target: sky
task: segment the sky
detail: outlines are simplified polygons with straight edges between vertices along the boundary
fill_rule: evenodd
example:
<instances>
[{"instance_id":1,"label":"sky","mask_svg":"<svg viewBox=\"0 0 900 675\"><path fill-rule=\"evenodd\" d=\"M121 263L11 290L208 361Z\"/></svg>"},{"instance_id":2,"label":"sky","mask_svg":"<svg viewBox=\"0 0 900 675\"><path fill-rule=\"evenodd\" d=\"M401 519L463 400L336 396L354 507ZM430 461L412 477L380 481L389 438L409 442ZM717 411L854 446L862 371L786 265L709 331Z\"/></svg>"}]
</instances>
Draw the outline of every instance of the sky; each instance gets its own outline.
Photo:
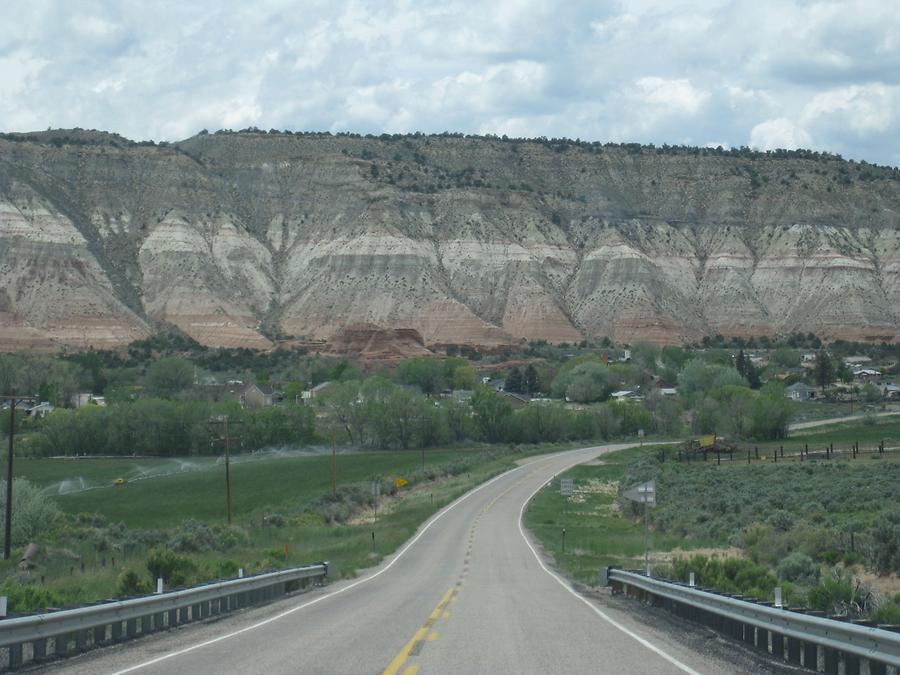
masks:
<instances>
[{"instance_id":1,"label":"sky","mask_svg":"<svg viewBox=\"0 0 900 675\"><path fill-rule=\"evenodd\" d=\"M598 141L815 149L891 166L900 166L900 8L896 0L480 0L327 0L230 2L223 0L6 0L0 28L0 132L79 127L109 130L135 140L180 140L205 129L258 127L293 130L370 133L444 132L577 138Z\"/></svg>"}]
</instances>

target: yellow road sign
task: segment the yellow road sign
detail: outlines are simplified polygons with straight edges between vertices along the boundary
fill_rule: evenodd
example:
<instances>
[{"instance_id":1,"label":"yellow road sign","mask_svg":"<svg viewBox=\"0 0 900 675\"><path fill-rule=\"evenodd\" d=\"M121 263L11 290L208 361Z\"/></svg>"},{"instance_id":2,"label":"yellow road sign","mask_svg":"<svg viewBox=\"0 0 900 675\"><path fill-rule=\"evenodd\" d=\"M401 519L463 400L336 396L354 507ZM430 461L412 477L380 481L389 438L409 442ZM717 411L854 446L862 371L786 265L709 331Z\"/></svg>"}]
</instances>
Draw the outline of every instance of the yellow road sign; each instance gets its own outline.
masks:
<instances>
[{"instance_id":1,"label":"yellow road sign","mask_svg":"<svg viewBox=\"0 0 900 675\"><path fill-rule=\"evenodd\" d=\"M396 477L394 480L394 484L395 488L400 488L408 484L407 480L401 477Z\"/></svg>"}]
</instances>

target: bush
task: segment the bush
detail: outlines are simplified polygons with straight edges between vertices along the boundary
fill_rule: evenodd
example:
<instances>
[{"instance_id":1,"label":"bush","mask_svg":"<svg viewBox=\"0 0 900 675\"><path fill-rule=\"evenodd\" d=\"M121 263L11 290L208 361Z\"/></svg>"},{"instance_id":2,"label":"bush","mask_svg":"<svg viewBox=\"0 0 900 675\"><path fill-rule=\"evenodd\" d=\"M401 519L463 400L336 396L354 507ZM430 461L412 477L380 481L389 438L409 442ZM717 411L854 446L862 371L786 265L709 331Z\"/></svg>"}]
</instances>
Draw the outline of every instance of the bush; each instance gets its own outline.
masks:
<instances>
[{"instance_id":1,"label":"bush","mask_svg":"<svg viewBox=\"0 0 900 675\"><path fill-rule=\"evenodd\" d=\"M146 594L151 591L150 585L134 570L129 569L121 573L118 579L116 593L120 596L130 596Z\"/></svg>"},{"instance_id":2,"label":"bush","mask_svg":"<svg viewBox=\"0 0 900 675\"><path fill-rule=\"evenodd\" d=\"M21 584L8 580L0 586L0 596L8 597L8 610L16 612L28 612L40 608L60 607L63 603L61 596L53 590L34 584Z\"/></svg>"},{"instance_id":3,"label":"bush","mask_svg":"<svg viewBox=\"0 0 900 675\"><path fill-rule=\"evenodd\" d=\"M53 501L49 497L42 495L39 489L27 480L15 478L13 484L12 539L13 545L24 545L39 538L45 538L58 525L62 522L61 512ZM6 480L0 486L0 522L5 521L6 487Z\"/></svg>"},{"instance_id":4,"label":"bush","mask_svg":"<svg viewBox=\"0 0 900 675\"><path fill-rule=\"evenodd\" d=\"M789 555L778 564L777 571L779 579L797 583L805 586L818 584L820 576L820 568L809 556L799 552L794 552Z\"/></svg>"},{"instance_id":5,"label":"bush","mask_svg":"<svg viewBox=\"0 0 900 675\"><path fill-rule=\"evenodd\" d=\"M168 542L167 547L173 551L188 552L200 552L219 549L221 545L219 534L215 529L203 523L190 519L183 522L180 528Z\"/></svg>"},{"instance_id":6,"label":"bush","mask_svg":"<svg viewBox=\"0 0 900 675\"><path fill-rule=\"evenodd\" d=\"M156 549L149 554L146 565L151 578L151 582L155 585L157 578L162 578L167 586L184 586L196 571L196 566L192 560L167 549Z\"/></svg>"}]
</instances>

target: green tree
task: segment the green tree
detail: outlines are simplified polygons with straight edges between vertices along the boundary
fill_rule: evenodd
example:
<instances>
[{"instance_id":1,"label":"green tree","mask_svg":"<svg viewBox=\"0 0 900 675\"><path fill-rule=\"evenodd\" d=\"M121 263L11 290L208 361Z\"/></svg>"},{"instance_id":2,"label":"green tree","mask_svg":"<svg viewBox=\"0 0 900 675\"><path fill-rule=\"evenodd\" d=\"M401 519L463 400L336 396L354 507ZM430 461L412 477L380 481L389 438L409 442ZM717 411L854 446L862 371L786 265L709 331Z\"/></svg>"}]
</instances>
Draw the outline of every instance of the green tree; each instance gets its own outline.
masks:
<instances>
[{"instance_id":1,"label":"green tree","mask_svg":"<svg viewBox=\"0 0 900 675\"><path fill-rule=\"evenodd\" d=\"M738 354L735 363L735 368L741 376L746 376L747 368L747 361L743 349L741 349Z\"/></svg>"},{"instance_id":2,"label":"green tree","mask_svg":"<svg viewBox=\"0 0 900 675\"><path fill-rule=\"evenodd\" d=\"M800 360L799 354L796 350L789 347L783 346L775 350L771 356L771 361L775 364L785 368L794 368L799 366Z\"/></svg>"},{"instance_id":3,"label":"green tree","mask_svg":"<svg viewBox=\"0 0 900 675\"><path fill-rule=\"evenodd\" d=\"M657 369L657 360L660 353L658 347L652 343L648 342L638 342L632 348L632 360L640 367L651 372L655 373Z\"/></svg>"},{"instance_id":4,"label":"green tree","mask_svg":"<svg viewBox=\"0 0 900 675\"><path fill-rule=\"evenodd\" d=\"M431 395L440 391L445 387L445 367L441 360L433 357L418 357L402 361L397 367L396 376L398 381L405 384L419 386L424 394Z\"/></svg>"},{"instance_id":5,"label":"green tree","mask_svg":"<svg viewBox=\"0 0 900 675\"><path fill-rule=\"evenodd\" d=\"M172 398L191 386L193 379L193 365L185 359L173 356L160 359L151 364L147 372L146 382L148 390L154 394L166 398Z\"/></svg>"},{"instance_id":6,"label":"green tree","mask_svg":"<svg viewBox=\"0 0 900 675\"><path fill-rule=\"evenodd\" d=\"M475 369L467 363L455 367L452 372L451 385L453 390L471 390L475 387L477 375Z\"/></svg>"},{"instance_id":7,"label":"green tree","mask_svg":"<svg viewBox=\"0 0 900 675\"><path fill-rule=\"evenodd\" d=\"M471 404L475 417L475 422L483 437L490 443L495 443L504 439L512 412L510 404L500 395L489 387L480 386L475 391L472 397Z\"/></svg>"},{"instance_id":8,"label":"green tree","mask_svg":"<svg viewBox=\"0 0 900 675\"><path fill-rule=\"evenodd\" d=\"M565 393L567 399L581 403L587 403L605 400L612 391L610 369L602 363L586 362L577 366L567 374L568 384Z\"/></svg>"},{"instance_id":9,"label":"green tree","mask_svg":"<svg viewBox=\"0 0 900 675\"><path fill-rule=\"evenodd\" d=\"M539 391L539 378L538 373L533 364L529 364L526 369L525 374L525 392L530 395Z\"/></svg>"},{"instance_id":10,"label":"green tree","mask_svg":"<svg viewBox=\"0 0 900 675\"><path fill-rule=\"evenodd\" d=\"M815 381L822 390L834 381L834 369L830 358L826 352L820 349L817 353L814 367Z\"/></svg>"},{"instance_id":11,"label":"green tree","mask_svg":"<svg viewBox=\"0 0 900 675\"><path fill-rule=\"evenodd\" d=\"M513 367L506 376L504 390L517 393L522 393L525 388L525 381L521 370L517 367Z\"/></svg>"}]
</instances>

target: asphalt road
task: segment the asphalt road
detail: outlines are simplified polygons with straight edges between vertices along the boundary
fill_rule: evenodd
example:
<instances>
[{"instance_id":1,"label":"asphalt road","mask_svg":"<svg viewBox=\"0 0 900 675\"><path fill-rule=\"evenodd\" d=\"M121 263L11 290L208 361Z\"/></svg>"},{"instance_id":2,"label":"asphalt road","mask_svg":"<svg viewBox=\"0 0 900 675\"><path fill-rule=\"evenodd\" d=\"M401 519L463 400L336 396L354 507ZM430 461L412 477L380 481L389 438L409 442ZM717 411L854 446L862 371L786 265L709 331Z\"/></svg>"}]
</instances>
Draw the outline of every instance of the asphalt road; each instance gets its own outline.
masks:
<instances>
[{"instance_id":1,"label":"asphalt road","mask_svg":"<svg viewBox=\"0 0 900 675\"><path fill-rule=\"evenodd\" d=\"M381 673L409 675L468 673L634 673L735 672L734 664L679 640L677 634L642 623L612 604L578 595L544 563L520 525L521 510L535 492L558 472L620 446L606 446L535 458L472 491L434 516L395 554L354 581L344 581L208 623L189 626L115 647L98 650L47 668L65 673Z\"/></svg>"}]
</instances>

